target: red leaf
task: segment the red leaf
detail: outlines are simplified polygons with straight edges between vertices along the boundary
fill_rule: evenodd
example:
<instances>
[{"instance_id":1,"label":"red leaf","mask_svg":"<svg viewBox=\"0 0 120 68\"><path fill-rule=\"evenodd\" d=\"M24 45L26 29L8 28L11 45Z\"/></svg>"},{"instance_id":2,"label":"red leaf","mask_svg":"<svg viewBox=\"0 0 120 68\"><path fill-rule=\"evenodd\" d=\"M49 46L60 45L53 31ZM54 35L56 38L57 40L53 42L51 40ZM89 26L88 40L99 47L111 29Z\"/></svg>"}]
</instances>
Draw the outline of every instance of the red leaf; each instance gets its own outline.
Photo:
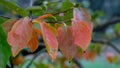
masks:
<instances>
[{"instance_id":1,"label":"red leaf","mask_svg":"<svg viewBox=\"0 0 120 68\"><path fill-rule=\"evenodd\" d=\"M11 45L12 53L14 57L25 47L30 39L30 38L32 34L32 26L30 22L29 24L30 20L29 18L23 18L25 19L21 19L16 22L13 26L10 32L8 32L8 39L7 39L9 44Z\"/></svg>"},{"instance_id":2,"label":"red leaf","mask_svg":"<svg viewBox=\"0 0 120 68\"><path fill-rule=\"evenodd\" d=\"M83 12L80 12L76 7L74 10L74 19L72 23L72 27L74 35L75 40L75 44L82 48L84 50L86 50L89 44L90 44L92 32L93 26L92 28L92 23L88 21L87 20L85 16L84 18Z\"/></svg>"},{"instance_id":3,"label":"red leaf","mask_svg":"<svg viewBox=\"0 0 120 68\"><path fill-rule=\"evenodd\" d=\"M37 33L33 31L32 34L32 36L29 42L28 41L28 46L31 52L34 52L38 47L38 42L39 44L38 39L38 34Z\"/></svg>"},{"instance_id":4,"label":"red leaf","mask_svg":"<svg viewBox=\"0 0 120 68\"><path fill-rule=\"evenodd\" d=\"M45 43L48 53L50 56L53 62L56 58L58 49L58 44L56 36L57 36L57 30L56 32L55 28L51 27L48 23L43 22L41 23L40 24L43 35L42 33L43 37L43 39Z\"/></svg>"},{"instance_id":5,"label":"red leaf","mask_svg":"<svg viewBox=\"0 0 120 68\"><path fill-rule=\"evenodd\" d=\"M74 45L74 38L73 34L72 27L64 28L60 27L59 29L58 27L58 37L59 47L62 52L64 55L68 60L72 60L72 57L73 59L76 54L77 50L75 43Z\"/></svg>"}]
</instances>

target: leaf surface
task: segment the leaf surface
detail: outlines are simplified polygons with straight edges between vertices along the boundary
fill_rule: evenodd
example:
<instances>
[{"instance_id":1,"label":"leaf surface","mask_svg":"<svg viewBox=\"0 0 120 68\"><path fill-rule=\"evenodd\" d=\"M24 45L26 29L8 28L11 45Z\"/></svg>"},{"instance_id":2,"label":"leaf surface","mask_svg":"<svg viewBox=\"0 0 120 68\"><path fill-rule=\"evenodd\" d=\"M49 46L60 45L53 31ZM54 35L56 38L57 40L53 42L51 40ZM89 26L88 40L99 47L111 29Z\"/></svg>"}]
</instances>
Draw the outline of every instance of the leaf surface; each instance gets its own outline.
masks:
<instances>
[{"instance_id":1,"label":"leaf surface","mask_svg":"<svg viewBox=\"0 0 120 68\"><path fill-rule=\"evenodd\" d=\"M58 49L58 44L56 36L57 36L57 30L49 25L48 23L43 22L41 23L40 24L43 35L42 33L43 37L43 39L48 52L48 53L50 56L53 62L56 58Z\"/></svg>"},{"instance_id":2,"label":"leaf surface","mask_svg":"<svg viewBox=\"0 0 120 68\"><path fill-rule=\"evenodd\" d=\"M80 11L76 8L75 7L74 11L73 15L74 13L74 19L72 23L72 27L74 35L75 40L75 44L82 48L84 50L86 50L89 44L90 44L92 32L93 26L91 22L89 20L88 22L86 18L88 18L82 14L85 12Z\"/></svg>"},{"instance_id":3,"label":"leaf surface","mask_svg":"<svg viewBox=\"0 0 120 68\"><path fill-rule=\"evenodd\" d=\"M38 34L37 33L33 31L32 34L31 38L28 43L28 46L31 52L34 52L38 47L38 42L39 44L38 39Z\"/></svg>"},{"instance_id":4,"label":"leaf surface","mask_svg":"<svg viewBox=\"0 0 120 68\"><path fill-rule=\"evenodd\" d=\"M68 60L72 60L72 57L73 59L76 54L77 50L75 43L74 45L74 38L72 28L70 25L67 29L67 27L63 28L64 27L58 28L58 37L59 47L62 52L67 59Z\"/></svg>"},{"instance_id":5,"label":"leaf surface","mask_svg":"<svg viewBox=\"0 0 120 68\"><path fill-rule=\"evenodd\" d=\"M12 26L14 25L17 20L15 19L10 19L6 21L4 21L6 22L2 24L2 26L7 33L11 30Z\"/></svg>"},{"instance_id":6,"label":"leaf surface","mask_svg":"<svg viewBox=\"0 0 120 68\"><path fill-rule=\"evenodd\" d=\"M26 47L26 46L32 35L32 24L28 22L30 22L30 19L28 18L25 18L21 19L14 24L10 32L8 32L8 40L7 38L8 42L11 46L12 53L14 57L25 47Z\"/></svg>"},{"instance_id":7,"label":"leaf surface","mask_svg":"<svg viewBox=\"0 0 120 68\"><path fill-rule=\"evenodd\" d=\"M7 8L8 8L14 12L19 14L24 17L28 15L28 12L23 9L19 6L12 2L8 0L1 0L0 3L0 5L2 5Z\"/></svg>"},{"instance_id":8,"label":"leaf surface","mask_svg":"<svg viewBox=\"0 0 120 68\"><path fill-rule=\"evenodd\" d=\"M1 25L0 26L0 65L1 67L0 68L3 67L1 68L6 68L6 65L11 55L11 52L9 44L7 42L7 36Z\"/></svg>"}]
</instances>

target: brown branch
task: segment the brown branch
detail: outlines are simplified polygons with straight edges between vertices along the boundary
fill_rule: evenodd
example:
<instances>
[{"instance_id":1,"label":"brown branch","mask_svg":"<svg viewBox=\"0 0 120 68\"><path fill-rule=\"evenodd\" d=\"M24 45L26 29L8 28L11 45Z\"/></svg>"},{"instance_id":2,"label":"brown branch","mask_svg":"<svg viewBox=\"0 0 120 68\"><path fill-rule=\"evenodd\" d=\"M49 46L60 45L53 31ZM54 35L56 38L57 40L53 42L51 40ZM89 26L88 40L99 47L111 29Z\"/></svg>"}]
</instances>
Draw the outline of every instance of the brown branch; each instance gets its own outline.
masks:
<instances>
[{"instance_id":1,"label":"brown branch","mask_svg":"<svg viewBox=\"0 0 120 68\"><path fill-rule=\"evenodd\" d=\"M80 68L83 68L82 64L80 62L77 58L73 58L73 62Z\"/></svg>"},{"instance_id":2,"label":"brown branch","mask_svg":"<svg viewBox=\"0 0 120 68\"><path fill-rule=\"evenodd\" d=\"M38 49L33 53L29 52L26 50L22 50L22 52L21 53L25 56L31 54L35 54L35 55L30 62L30 64L29 62L26 68L30 68L30 66L36 58L36 57L40 55L41 53L46 52L45 46L46 45L42 44L40 45L39 45ZM83 68L82 64L81 64L77 58L74 58L73 61L79 68ZM58 51L60 51L59 49Z\"/></svg>"},{"instance_id":3,"label":"brown branch","mask_svg":"<svg viewBox=\"0 0 120 68\"><path fill-rule=\"evenodd\" d=\"M8 19L12 19L10 17L6 16L0 16L0 17Z\"/></svg>"},{"instance_id":4,"label":"brown branch","mask_svg":"<svg viewBox=\"0 0 120 68\"><path fill-rule=\"evenodd\" d=\"M110 42L112 41L106 41L98 40L100 41L95 40L91 40L93 41L91 42L98 43L106 44L115 50L116 52L120 54L120 50L112 43Z\"/></svg>"},{"instance_id":5,"label":"brown branch","mask_svg":"<svg viewBox=\"0 0 120 68\"><path fill-rule=\"evenodd\" d=\"M53 13L53 15L57 15L61 13L65 13L73 9L74 7L74 6L64 11L59 12L55 13Z\"/></svg>"},{"instance_id":6,"label":"brown branch","mask_svg":"<svg viewBox=\"0 0 120 68\"><path fill-rule=\"evenodd\" d=\"M97 26L96 29L95 27L93 31L98 32L99 31L103 31L109 26L117 23L120 22L120 17L116 17L118 18L114 18L108 21L104 24L100 26Z\"/></svg>"},{"instance_id":7,"label":"brown branch","mask_svg":"<svg viewBox=\"0 0 120 68\"><path fill-rule=\"evenodd\" d=\"M45 52L46 49L45 48L40 50L38 51L40 52L37 52L30 62L28 64L26 67L26 68L30 68L30 67L33 62L40 54Z\"/></svg>"},{"instance_id":8,"label":"brown branch","mask_svg":"<svg viewBox=\"0 0 120 68\"><path fill-rule=\"evenodd\" d=\"M48 23L63 23L64 21L64 23L73 21L70 19L67 20L62 21L58 21L50 22L48 20Z\"/></svg>"}]
</instances>

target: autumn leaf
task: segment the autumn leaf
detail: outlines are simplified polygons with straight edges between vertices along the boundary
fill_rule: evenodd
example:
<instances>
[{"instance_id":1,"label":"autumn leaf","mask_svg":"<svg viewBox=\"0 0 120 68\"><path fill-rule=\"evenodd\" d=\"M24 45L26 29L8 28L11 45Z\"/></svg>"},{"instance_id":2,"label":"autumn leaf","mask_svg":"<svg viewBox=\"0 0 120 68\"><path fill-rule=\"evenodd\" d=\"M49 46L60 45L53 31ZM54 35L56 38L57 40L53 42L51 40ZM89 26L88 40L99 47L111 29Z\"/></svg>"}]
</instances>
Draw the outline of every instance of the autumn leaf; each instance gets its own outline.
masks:
<instances>
[{"instance_id":1,"label":"autumn leaf","mask_svg":"<svg viewBox=\"0 0 120 68\"><path fill-rule=\"evenodd\" d=\"M113 63L114 54L111 52L107 52L106 54L106 58L109 63Z\"/></svg>"},{"instance_id":2,"label":"autumn leaf","mask_svg":"<svg viewBox=\"0 0 120 68\"><path fill-rule=\"evenodd\" d=\"M8 32L8 36L7 40L11 47L12 53L14 57L25 47L26 47L26 46L28 42L31 38L32 34L32 24L28 22L30 22L30 19L26 17L25 18L18 20L13 26L10 32Z\"/></svg>"},{"instance_id":3,"label":"autumn leaf","mask_svg":"<svg viewBox=\"0 0 120 68\"><path fill-rule=\"evenodd\" d=\"M25 58L21 55L17 56L16 57L12 59L12 64L14 65L18 65L23 63L24 59Z\"/></svg>"},{"instance_id":4,"label":"autumn leaf","mask_svg":"<svg viewBox=\"0 0 120 68\"><path fill-rule=\"evenodd\" d=\"M56 36L57 36L57 30L49 25L48 23L43 22L39 24L41 25L40 26L43 34L41 35L43 35L43 39L48 52L48 53L50 56L53 62L56 58L58 49L58 44Z\"/></svg>"},{"instance_id":5,"label":"autumn leaf","mask_svg":"<svg viewBox=\"0 0 120 68\"><path fill-rule=\"evenodd\" d=\"M16 22L18 21L15 19L11 19L7 20L4 24L3 22L2 26L6 32L7 34L11 29L12 27L15 23Z\"/></svg>"},{"instance_id":6,"label":"autumn leaf","mask_svg":"<svg viewBox=\"0 0 120 68\"><path fill-rule=\"evenodd\" d=\"M95 52L87 51L86 51L83 55L86 60L93 62L96 56L96 53Z\"/></svg>"},{"instance_id":7,"label":"autumn leaf","mask_svg":"<svg viewBox=\"0 0 120 68\"><path fill-rule=\"evenodd\" d=\"M38 34L34 31L33 30L31 38L28 43L28 46L31 52L34 52L38 47L38 42L39 44L38 38Z\"/></svg>"},{"instance_id":8,"label":"autumn leaf","mask_svg":"<svg viewBox=\"0 0 120 68\"><path fill-rule=\"evenodd\" d=\"M37 28L34 27L34 29L33 27L34 31L42 37L43 37L42 32L42 31Z\"/></svg>"},{"instance_id":9,"label":"autumn leaf","mask_svg":"<svg viewBox=\"0 0 120 68\"><path fill-rule=\"evenodd\" d=\"M82 14L85 12L80 11L76 8L75 7L73 15L74 19L72 22L72 27L75 40L75 44L82 48L84 50L86 50L89 44L90 44L92 32L93 27L91 22L87 20L85 16Z\"/></svg>"},{"instance_id":10,"label":"autumn leaf","mask_svg":"<svg viewBox=\"0 0 120 68\"><path fill-rule=\"evenodd\" d=\"M38 23L42 21L44 19L48 17L53 17L56 21L56 18L51 14L46 14L41 16L40 16L34 20L33 21L33 22Z\"/></svg>"},{"instance_id":11,"label":"autumn leaf","mask_svg":"<svg viewBox=\"0 0 120 68\"><path fill-rule=\"evenodd\" d=\"M72 28L71 26L68 27L63 27L65 28L62 27L58 28L58 37L59 47L62 52L67 59L68 60L72 60L72 57L73 59L76 54L77 50L75 43L74 45L74 38Z\"/></svg>"},{"instance_id":12,"label":"autumn leaf","mask_svg":"<svg viewBox=\"0 0 120 68\"><path fill-rule=\"evenodd\" d=\"M64 23L55 23L54 27L57 29L60 27L63 27L64 25Z\"/></svg>"}]
</instances>

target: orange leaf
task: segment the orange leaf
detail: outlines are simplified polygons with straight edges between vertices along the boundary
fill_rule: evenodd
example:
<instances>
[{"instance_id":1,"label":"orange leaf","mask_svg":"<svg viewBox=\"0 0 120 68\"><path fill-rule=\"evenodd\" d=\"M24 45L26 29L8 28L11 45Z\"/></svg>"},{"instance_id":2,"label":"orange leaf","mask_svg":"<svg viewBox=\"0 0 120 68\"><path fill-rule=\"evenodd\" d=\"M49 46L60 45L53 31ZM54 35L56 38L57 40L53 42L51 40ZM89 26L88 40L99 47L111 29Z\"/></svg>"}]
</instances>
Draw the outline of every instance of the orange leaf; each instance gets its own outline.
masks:
<instances>
[{"instance_id":1,"label":"orange leaf","mask_svg":"<svg viewBox=\"0 0 120 68\"><path fill-rule=\"evenodd\" d=\"M82 55L84 56L86 60L93 62L96 56L96 53L95 52L87 51Z\"/></svg>"},{"instance_id":2,"label":"orange leaf","mask_svg":"<svg viewBox=\"0 0 120 68\"><path fill-rule=\"evenodd\" d=\"M110 52L107 52L106 54L106 58L109 63L113 63L114 54Z\"/></svg>"},{"instance_id":3,"label":"orange leaf","mask_svg":"<svg viewBox=\"0 0 120 68\"><path fill-rule=\"evenodd\" d=\"M92 29L92 23L91 23L87 21L85 21L85 17L84 17L82 12L80 12L76 7L74 10L74 19L72 23L72 27L74 35L75 40L75 44L82 48L84 50L86 50L88 46L89 45L91 40L92 31L93 27Z\"/></svg>"},{"instance_id":4,"label":"orange leaf","mask_svg":"<svg viewBox=\"0 0 120 68\"><path fill-rule=\"evenodd\" d=\"M23 18L25 19L21 19L14 24L10 32L8 32L8 36L7 40L8 42L11 46L12 53L14 57L25 47L26 47L27 44L30 39L30 38L32 34L32 24L28 22L30 22L30 19L28 18Z\"/></svg>"},{"instance_id":5,"label":"orange leaf","mask_svg":"<svg viewBox=\"0 0 120 68\"><path fill-rule=\"evenodd\" d=\"M34 52L38 47L38 34L37 33L33 31L32 34L32 36L28 43L28 46L31 52Z\"/></svg>"},{"instance_id":6,"label":"orange leaf","mask_svg":"<svg viewBox=\"0 0 120 68\"><path fill-rule=\"evenodd\" d=\"M34 28L34 31L42 37L43 37L42 32L42 31L36 28Z\"/></svg>"},{"instance_id":7,"label":"orange leaf","mask_svg":"<svg viewBox=\"0 0 120 68\"><path fill-rule=\"evenodd\" d=\"M75 43L74 45L74 38L73 33L71 25L70 27L66 28L68 27L62 28L63 27L59 28L58 29L58 37L59 47L62 52L67 59L68 60L72 60L72 57L73 59L76 54L77 50Z\"/></svg>"},{"instance_id":8,"label":"orange leaf","mask_svg":"<svg viewBox=\"0 0 120 68\"><path fill-rule=\"evenodd\" d=\"M65 25L62 23L55 23L55 27L57 30L60 26L61 27Z\"/></svg>"},{"instance_id":9,"label":"orange leaf","mask_svg":"<svg viewBox=\"0 0 120 68\"><path fill-rule=\"evenodd\" d=\"M22 63L23 63L24 59L24 57L20 55L18 56L16 56L16 57L12 59L12 64L14 65L18 65Z\"/></svg>"},{"instance_id":10,"label":"orange leaf","mask_svg":"<svg viewBox=\"0 0 120 68\"><path fill-rule=\"evenodd\" d=\"M40 24L43 35L42 33L43 37L43 39L45 43L48 53L50 56L53 62L56 58L58 49L58 44L56 36L57 36L57 30L54 30L56 29L52 27L47 23L44 22L40 23Z\"/></svg>"},{"instance_id":11,"label":"orange leaf","mask_svg":"<svg viewBox=\"0 0 120 68\"><path fill-rule=\"evenodd\" d=\"M42 22L40 21L43 20L45 18L49 17L53 17L53 15L51 14L47 14L43 15L32 21L36 23Z\"/></svg>"}]
</instances>

